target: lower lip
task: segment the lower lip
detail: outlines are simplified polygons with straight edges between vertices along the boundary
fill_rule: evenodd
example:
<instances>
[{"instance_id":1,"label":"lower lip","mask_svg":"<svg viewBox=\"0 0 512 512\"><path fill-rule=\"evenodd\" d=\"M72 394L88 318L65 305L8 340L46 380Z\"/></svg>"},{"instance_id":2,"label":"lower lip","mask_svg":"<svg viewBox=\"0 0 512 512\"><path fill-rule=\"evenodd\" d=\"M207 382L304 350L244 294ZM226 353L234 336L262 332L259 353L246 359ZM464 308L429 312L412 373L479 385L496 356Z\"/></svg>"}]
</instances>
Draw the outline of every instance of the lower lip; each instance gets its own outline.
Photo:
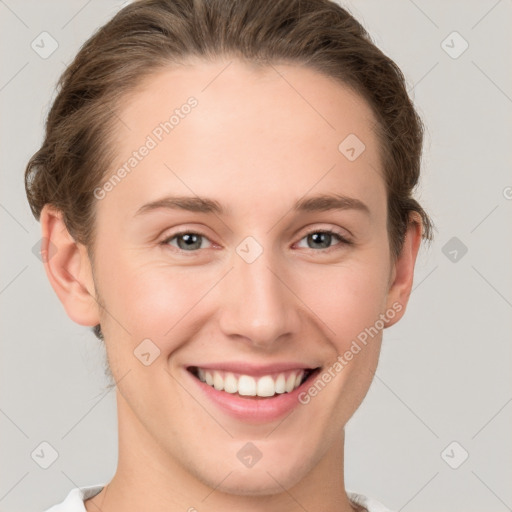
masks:
<instances>
[{"instance_id":1,"label":"lower lip","mask_svg":"<svg viewBox=\"0 0 512 512\"><path fill-rule=\"evenodd\" d=\"M299 394L309 387L311 379L318 373L318 369L313 372L301 385L291 392L279 394L267 398L259 397L252 397L244 398L237 394L233 394L217 390L213 387L203 382L190 373L188 370L184 369L189 378L193 380L197 386L201 389L205 396L223 411L232 417L246 422L259 423L269 422L280 418L290 412L296 407L300 405Z\"/></svg>"}]
</instances>

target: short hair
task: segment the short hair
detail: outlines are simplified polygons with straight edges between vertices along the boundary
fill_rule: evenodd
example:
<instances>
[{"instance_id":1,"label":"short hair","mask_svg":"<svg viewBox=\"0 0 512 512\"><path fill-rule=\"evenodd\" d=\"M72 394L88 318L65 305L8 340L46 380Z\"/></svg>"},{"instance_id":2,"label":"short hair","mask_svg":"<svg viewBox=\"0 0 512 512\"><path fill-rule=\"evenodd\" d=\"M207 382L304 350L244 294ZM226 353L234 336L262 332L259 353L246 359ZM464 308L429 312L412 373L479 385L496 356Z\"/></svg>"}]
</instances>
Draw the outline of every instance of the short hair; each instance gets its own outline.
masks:
<instances>
[{"instance_id":1,"label":"short hair","mask_svg":"<svg viewBox=\"0 0 512 512\"><path fill-rule=\"evenodd\" d=\"M96 188L111 167L114 153L111 134L118 121L116 111L127 94L134 92L143 79L156 72L195 57L211 60L220 57L234 57L258 66L280 63L303 65L336 80L352 89L367 101L376 118L381 160L387 193L387 225L391 258L394 262L402 250L411 212L418 212L422 222L422 238L431 241L434 224L412 194L419 181L424 127L408 95L404 76L398 66L374 44L366 30L347 10L330 0L138 0L126 6L89 38L59 79L56 97L47 117L45 137L41 147L29 160L25 173L25 188L32 212L38 221L43 206L49 203L62 212L66 227L76 241L85 245L92 260L94 255ZM101 326L92 328L96 336L103 341Z\"/></svg>"}]
</instances>

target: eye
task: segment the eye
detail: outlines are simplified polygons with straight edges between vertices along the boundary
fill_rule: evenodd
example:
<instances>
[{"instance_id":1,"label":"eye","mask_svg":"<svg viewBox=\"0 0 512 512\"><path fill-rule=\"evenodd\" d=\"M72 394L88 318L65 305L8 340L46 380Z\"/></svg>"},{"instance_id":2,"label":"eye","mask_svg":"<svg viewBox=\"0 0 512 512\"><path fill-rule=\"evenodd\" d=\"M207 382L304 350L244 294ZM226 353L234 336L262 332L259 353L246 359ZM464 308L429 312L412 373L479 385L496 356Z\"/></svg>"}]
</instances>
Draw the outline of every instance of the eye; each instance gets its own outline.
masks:
<instances>
[{"instance_id":1,"label":"eye","mask_svg":"<svg viewBox=\"0 0 512 512\"><path fill-rule=\"evenodd\" d=\"M175 239L178 241L177 246L178 249L183 251L190 252L195 252L195 250L203 248L201 242L204 240L209 240L206 236L200 233L189 231L182 232L176 233L161 242L162 245L171 245L177 247L170 242Z\"/></svg>"},{"instance_id":2,"label":"eye","mask_svg":"<svg viewBox=\"0 0 512 512\"><path fill-rule=\"evenodd\" d=\"M332 248L331 243L333 238L338 239L340 243L339 245L350 245L353 243L345 238L342 234L332 230L315 230L310 232L303 238L300 240L306 240L307 244L309 242L314 246L309 248L317 249L322 249L327 250Z\"/></svg>"},{"instance_id":3,"label":"eye","mask_svg":"<svg viewBox=\"0 0 512 512\"><path fill-rule=\"evenodd\" d=\"M198 249L204 249L201 244L205 240L209 240L205 235L197 232L189 231L182 231L171 235L163 240L160 244L166 246L170 245L183 252L197 252ZM321 249L327 251L332 248L331 242L336 238L340 243L337 245L352 245L351 241L345 238L342 234L332 230L317 230L319 229L310 232L299 241L305 240L313 245L309 249ZM177 245L171 242L177 240Z\"/></svg>"}]
</instances>

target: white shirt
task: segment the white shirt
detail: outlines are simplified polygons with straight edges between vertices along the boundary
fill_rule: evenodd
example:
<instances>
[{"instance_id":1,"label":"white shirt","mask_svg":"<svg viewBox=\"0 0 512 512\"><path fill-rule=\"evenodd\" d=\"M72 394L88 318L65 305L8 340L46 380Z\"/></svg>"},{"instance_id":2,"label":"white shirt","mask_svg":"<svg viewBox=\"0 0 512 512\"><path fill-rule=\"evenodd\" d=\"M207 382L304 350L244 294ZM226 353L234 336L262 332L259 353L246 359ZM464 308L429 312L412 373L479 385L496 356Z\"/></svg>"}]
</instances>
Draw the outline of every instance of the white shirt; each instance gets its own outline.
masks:
<instances>
[{"instance_id":1,"label":"white shirt","mask_svg":"<svg viewBox=\"0 0 512 512\"><path fill-rule=\"evenodd\" d=\"M85 487L75 488L70 491L64 501L44 511L45 512L86 512L84 501L95 496L103 489L104 485L103 484ZM362 506L368 512L393 512L377 501L360 494L346 490L349 499L353 504Z\"/></svg>"}]
</instances>

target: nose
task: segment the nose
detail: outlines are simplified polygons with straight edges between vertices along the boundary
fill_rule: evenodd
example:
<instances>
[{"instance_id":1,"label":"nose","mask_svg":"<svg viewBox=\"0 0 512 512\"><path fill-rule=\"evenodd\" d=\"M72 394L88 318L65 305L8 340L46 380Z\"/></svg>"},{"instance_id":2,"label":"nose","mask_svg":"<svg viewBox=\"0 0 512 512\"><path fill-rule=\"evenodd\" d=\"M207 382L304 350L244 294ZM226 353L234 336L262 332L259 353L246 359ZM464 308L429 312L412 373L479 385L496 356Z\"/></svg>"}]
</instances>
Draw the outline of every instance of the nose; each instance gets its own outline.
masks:
<instances>
[{"instance_id":1,"label":"nose","mask_svg":"<svg viewBox=\"0 0 512 512\"><path fill-rule=\"evenodd\" d=\"M220 329L226 337L243 339L247 343L260 348L269 348L281 339L295 336L300 330L300 300L293 294L293 280L286 270L286 262L273 258L270 250L265 250L256 260L249 263L235 252L233 259L233 267L222 283L222 307L219 318Z\"/></svg>"}]
</instances>

